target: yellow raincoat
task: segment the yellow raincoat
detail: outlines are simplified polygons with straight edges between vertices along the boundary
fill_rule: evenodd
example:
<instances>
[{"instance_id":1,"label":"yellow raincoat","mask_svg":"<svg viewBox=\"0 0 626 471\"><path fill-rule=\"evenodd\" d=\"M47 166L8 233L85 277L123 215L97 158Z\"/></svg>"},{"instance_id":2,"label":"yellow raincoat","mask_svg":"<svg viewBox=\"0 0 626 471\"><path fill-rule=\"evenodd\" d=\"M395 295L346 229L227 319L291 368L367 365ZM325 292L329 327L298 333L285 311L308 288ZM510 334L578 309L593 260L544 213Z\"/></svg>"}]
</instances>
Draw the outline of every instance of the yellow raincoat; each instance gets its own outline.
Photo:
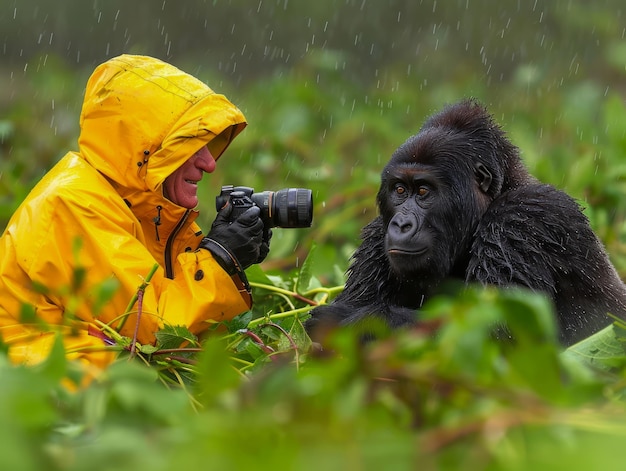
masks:
<instances>
[{"instance_id":1,"label":"yellow raincoat","mask_svg":"<svg viewBox=\"0 0 626 471\"><path fill-rule=\"evenodd\" d=\"M144 345L154 343L156 332L165 325L184 325L197 335L208 329L210 321L228 320L250 308L250 296L237 276L230 277L205 249L196 250L203 235L195 222L197 212L178 206L163 197L163 180L206 144L216 160L246 125L244 114L222 95L215 93L202 82L170 65L150 57L123 55L98 66L88 81L80 121L79 152L69 152L36 186L14 214L0 240L0 337L9 345L11 360L21 363L38 363L47 356L56 331L61 331L69 358L81 358L98 370L114 360L114 354L103 350L104 341L94 335L94 319L115 326L155 262L159 266L145 291L137 340ZM111 278L119 284L115 296L96 313L95 305L97 288ZM136 308L121 328L120 334L132 339L137 321ZM24 305L33 306L36 319L24 319ZM85 273L83 282L75 282L75 273Z\"/></svg>"}]
</instances>

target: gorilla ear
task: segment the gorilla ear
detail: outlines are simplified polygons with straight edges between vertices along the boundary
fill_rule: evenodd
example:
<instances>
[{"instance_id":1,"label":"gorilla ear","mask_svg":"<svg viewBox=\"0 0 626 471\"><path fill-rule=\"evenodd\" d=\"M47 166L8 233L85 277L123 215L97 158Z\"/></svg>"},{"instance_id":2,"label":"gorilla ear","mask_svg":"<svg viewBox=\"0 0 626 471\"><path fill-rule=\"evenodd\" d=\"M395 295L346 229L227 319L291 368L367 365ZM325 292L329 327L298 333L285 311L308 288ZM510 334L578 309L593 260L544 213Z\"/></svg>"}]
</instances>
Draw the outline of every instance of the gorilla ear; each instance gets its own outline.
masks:
<instances>
[{"instance_id":1,"label":"gorilla ear","mask_svg":"<svg viewBox=\"0 0 626 471\"><path fill-rule=\"evenodd\" d=\"M479 162L475 164L475 173L478 180L479 185L482 191L486 193L489 189L491 185L492 181L492 173L481 163Z\"/></svg>"}]
</instances>

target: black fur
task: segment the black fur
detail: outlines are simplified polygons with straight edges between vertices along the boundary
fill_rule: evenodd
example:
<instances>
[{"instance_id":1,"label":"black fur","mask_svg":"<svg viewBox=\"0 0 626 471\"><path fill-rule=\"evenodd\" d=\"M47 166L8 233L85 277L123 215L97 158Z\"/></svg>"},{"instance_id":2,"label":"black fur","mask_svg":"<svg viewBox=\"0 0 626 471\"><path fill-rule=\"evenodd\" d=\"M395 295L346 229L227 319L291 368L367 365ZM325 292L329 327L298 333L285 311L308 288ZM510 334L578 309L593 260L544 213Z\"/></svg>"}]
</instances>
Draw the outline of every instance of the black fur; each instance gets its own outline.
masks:
<instances>
[{"instance_id":1,"label":"black fur","mask_svg":"<svg viewBox=\"0 0 626 471\"><path fill-rule=\"evenodd\" d=\"M608 312L626 319L626 289L577 203L565 193L538 181L528 173L519 156L519 152L483 106L471 99L446 108L426 121L417 135L410 138L396 150L382 172L377 201L380 214L362 230L362 245L353 254L344 291L331 304L315 308L306 327L314 338L318 327L327 321L344 325L360 322L379 315L392 328L415 322L417 309L447 280L454 279L503 286L521 286L546 293L553 299L557 311L561 343L570 345L609 324Z\"/></svg>"}]
</instances>

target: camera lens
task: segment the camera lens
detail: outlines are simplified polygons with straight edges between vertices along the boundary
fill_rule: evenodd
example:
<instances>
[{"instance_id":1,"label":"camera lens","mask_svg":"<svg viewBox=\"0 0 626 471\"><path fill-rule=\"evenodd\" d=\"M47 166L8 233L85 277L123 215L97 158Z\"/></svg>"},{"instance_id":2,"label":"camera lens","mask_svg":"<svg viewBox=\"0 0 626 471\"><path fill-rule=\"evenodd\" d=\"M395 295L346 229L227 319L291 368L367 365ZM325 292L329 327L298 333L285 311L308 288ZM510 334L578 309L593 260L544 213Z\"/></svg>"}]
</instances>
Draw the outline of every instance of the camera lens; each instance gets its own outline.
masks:
<instances>
[{"instance_id":1,"label":"camera lens","mask_svg":"<svg viewBox=\"0 0 626 471\"><path fill-rule=\"evenodd\" d=\"M310 227L312 220L313 206L311 189L290 188L276 191L275 196L275 214L276 226L280 227L295 228Z\"/></svg>"},{"instance_id":2,"label":"camera lens","mask_svg":"<svg viewBox=\"0 0 626 471\"><path fill-rule=\"evenodd\" d=\"M261 208L262 216L271 227L292 228L300 228L311 227L313 211L312 193L311 189L292 188L275 191L266 191L252 194L251 197L255 204Z\"/></svg>"}]
</instances>

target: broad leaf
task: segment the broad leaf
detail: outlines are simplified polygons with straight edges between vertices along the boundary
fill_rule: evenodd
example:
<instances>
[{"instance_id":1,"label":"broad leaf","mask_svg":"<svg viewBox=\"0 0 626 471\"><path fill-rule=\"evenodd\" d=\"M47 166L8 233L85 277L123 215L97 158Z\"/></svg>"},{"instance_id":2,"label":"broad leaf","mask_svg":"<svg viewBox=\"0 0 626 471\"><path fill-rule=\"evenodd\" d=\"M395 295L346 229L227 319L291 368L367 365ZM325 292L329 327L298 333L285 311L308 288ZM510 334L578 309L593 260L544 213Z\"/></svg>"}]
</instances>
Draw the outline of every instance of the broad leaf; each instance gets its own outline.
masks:
<instances>
[{"instance_id":1,"label":"broad leaf","mask_svg":"<svg viewBox=\"0 0 626 471\"><path fill-rule=\"evenodd\" d=\"M188 344L195 347L198 344L197 337L189 331L187 327L183 326L170 326L168 325L155 334L160 348L163 349L169 349L178 348L185 344Z\"/></svg>"},{"instance_id":2,"label":"broad leaf","mask_svg":"<svg viewBox=\"0 0 626 471\"><path fill-rule=\"evenodd\" d=\"M567 348L563 355L580 362L588 364L605 371L611 370L617 367L624 367L626 364L626 353L623 345L618 338L616 334L618 330L617 326L611 325L591 336Z\"/></svg>"}]
</instances>

